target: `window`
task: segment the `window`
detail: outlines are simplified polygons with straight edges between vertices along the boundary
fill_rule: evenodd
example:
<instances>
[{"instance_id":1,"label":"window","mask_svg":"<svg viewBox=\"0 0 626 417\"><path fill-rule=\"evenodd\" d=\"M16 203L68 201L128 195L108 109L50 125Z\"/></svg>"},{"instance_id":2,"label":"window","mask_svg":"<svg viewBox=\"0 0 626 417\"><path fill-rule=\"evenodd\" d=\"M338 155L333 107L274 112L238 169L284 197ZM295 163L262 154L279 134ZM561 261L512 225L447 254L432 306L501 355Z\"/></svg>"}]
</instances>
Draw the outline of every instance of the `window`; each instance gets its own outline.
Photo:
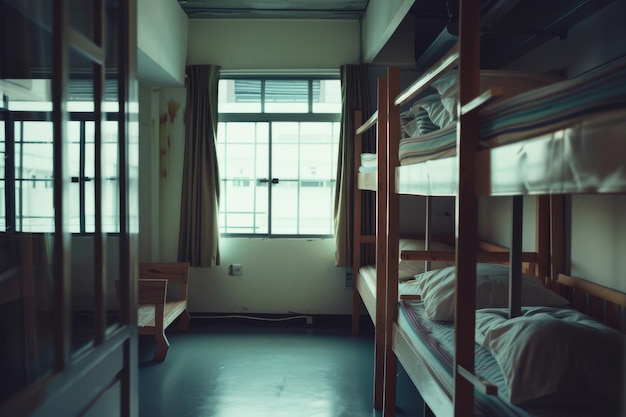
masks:
<instances>
[{"instance_id":1,"label":"window","mask_svg":"<svg viewBox=\"0 0 626 417\"><path fill-rule=\"evenodd\" d=\"M221 181L220 218L220 232L225 235L300 237L329 236L333 234L333 213L341 105L340 81L336 79L259 79L240 78L219 80L219 115L217 149Z\"/></svg>"},{"instance_id":2,"label":"window","mask_svg":"<svg viewBox=\"0 0 626 417\"><path fill-rule=\"evenodd\" d=\"M54 232L53 179L53 133L49 113L49 103L12 102L0 114L0 162L0 198L4 201L1 205L0 226L4 231L9 229L21 232ZM72 182L69 189L71 206L69 212L69 228L71 233L93 233L95 229L95 215L94 150L95 124L93 117L93 103L72 102L68 104L69 118L67 125L67 167ZM114 120L105 120L102 125L103 133L102 144L103 164L102 201L103 231L111 233L119 232L119 193L117 156L118 152L118 123Z\"/></svg>"}]
</instances>

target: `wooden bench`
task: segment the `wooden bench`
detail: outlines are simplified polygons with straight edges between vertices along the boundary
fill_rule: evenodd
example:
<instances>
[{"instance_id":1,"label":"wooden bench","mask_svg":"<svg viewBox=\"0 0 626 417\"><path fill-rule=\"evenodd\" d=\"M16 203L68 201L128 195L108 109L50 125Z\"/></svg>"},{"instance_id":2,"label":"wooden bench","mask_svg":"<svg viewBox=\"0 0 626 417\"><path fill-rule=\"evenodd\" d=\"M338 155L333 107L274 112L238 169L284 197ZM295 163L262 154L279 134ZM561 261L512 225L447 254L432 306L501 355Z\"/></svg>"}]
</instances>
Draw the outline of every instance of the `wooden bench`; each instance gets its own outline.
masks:
<instances>
[{"instance_id":1,"label":"wooden bench","mask_svg":"<svg viewBox=\"0 0 626 417\"><path fill-rule=\"evenodd\" d=\"M139 335L155 335L157 346L153 359L155 361L164 361L169 347L169 342L165 334L165 329L175 320L180 317L177 330L184 331L188 329L190 318L187 308L187 300L189 263L183 262L173 262L159 263L150 262L139 264L138 297L138 316L137 323ZM168 300L168 284L174 284L178 286L178 296L173 300Z\"/></svg>"}]
</instances>

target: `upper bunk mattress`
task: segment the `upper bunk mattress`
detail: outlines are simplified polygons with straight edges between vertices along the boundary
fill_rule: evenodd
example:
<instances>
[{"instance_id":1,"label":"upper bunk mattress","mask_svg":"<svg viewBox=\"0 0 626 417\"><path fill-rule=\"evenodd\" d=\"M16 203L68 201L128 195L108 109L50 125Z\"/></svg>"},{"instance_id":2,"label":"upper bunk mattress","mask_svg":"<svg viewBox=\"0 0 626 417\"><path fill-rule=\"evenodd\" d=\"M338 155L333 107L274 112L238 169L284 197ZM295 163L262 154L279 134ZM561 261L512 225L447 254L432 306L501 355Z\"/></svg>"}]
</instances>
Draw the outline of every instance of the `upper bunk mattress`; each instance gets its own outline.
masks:
<instances>
[{"instance_id":1,"label":"upper bunk mattress","mask_svg":"<svg viewBox=\"0 0 626 417\"><path fill-rule=\"evenodd\" d=\"M488 107L481 112L480 133L480 147L489 148L515 142L583 124L589 119L605 114L626 110L626 56L569 80L565 80L529 91L501 101ZM417 137L401 139L399 147L400 165L407 165L456 155L456 124L446 128Z\"/></svg>"}]
</instances>

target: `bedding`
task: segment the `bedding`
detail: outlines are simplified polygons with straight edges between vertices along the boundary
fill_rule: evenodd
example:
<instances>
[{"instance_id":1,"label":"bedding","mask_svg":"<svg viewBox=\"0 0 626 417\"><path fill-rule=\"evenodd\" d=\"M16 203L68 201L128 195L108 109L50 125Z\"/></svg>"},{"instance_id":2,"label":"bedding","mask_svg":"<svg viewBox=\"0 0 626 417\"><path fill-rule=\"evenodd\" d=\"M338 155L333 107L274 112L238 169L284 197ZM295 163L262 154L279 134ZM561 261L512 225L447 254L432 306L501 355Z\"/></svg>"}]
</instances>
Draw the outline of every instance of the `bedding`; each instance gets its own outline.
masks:
<instances>
[{"instance_id":1,"label":"bedding","mask_svg":"<svg viewBox=\"0 0 626 417\"><path fill-rule=\"evenodd\" d=\"M562 80L562 77L550 74L536 73L517 71L495 70L481 70L480 75L480 85L479 89L480 93L492 88L497 87L502 88L502 93L497 100L501 100ZM449 123L440 127L444 128L454 123L457 119L458 94L459 90L458 77L458 70L453 70L448 72L432 83L432 87L437 90L441 98L441 103L443 107L449 115Z\"/></svg>"},{"instance_id":2,"label":"bedding","mask_svg":"<svg viewBox=\"0 0 626 417\"><path fill-rule=\"evenodd\" d=\"M357 181L358 181L358 188L364 190L376 190L377 178L377 155L374 153L361 153L360 157L359 174Z\"/></svg>"},{"instance_id":3,"label":"bedding","mask_svg":"<svg viewBox=\"0 0 626 417\"><path fill-rule=\"evenodd\" d=\"M505 393L512 404L520 405L560 407L618 406L623 388L622 368L626 339L625 335L575 310L550 307L525 308L521 316L508 319L506 309L486 309L476 311L476 341L491 352L501 369L507 386Z\"/></svg>"},{"instance_id":4,"label":"bedding","mask_svg":"<svg viewBox=\"0 0 626 417\"><path fill-rule=\"evenodd\" d=\"M377 155L374 153L361 153L360 158L361 163L360 164L361 167L370 168L376 168L377 164Z\"/></svg>"},{"instance_id":5,"label":"bedding","mask_svg":"<svg viewBox=\"0 0 626 417\"><path fill-rule=\"evenodd\" d=\"M492 397L475 390L474 417L504 417L508 416L531 417L616 417L621 415L619 409L602 404L572 405L564 405L522 406L511 403L505 374L490 349L475 342L475 374L486 380L497 387L499 393ZM426 362L428 371L447 392L452 392L454 356L454 324L449 322L435 322L430 320L426 313L423 301L403 301L399 301L398 326L410 341L412 349ZM563 311L565 315L574 310L555 307L554 312ZM540 311L540 309L525 308L525 311ZM490 318L484 317L488 323ZM501 309L502 314L506 311ZM539 372L534 375L540 376Z\"/></svg>"},{"instance_id":6,"label":"bedding","mask_svg":"<svg viewBox=\"0 0 626 417\"><path fill-rule=\"evenodd\" d=\"M626 111L626 56L577 77L543 86L496 102L481 112L480 131L480 147L487 148L515 142L553 132L561 129L582 127L587 119L606 113L618 111ZM411 164L456 155L456 125L447 128L421 136L401 140L399 147L399 156L401 165Z\"/></svg>"},{"instance_id":7,"label":"bedding","mask_svg":"<svg viewBox=\"0 0 626 417\"><path fill-rule=\"evenodd\" d=\"M423 134L452 124L454 120L443 104L439 95L440 94L430 94L418 100L411 106L410 111L414 116L417 121L418 119L431 128L428 129L421 129Z\"/></svg>"},{"instance_id":8,"label":"bedding","mask_svg":"<svg viewBox=\"0 0 626 417\"><path fill-rule=\"evenodd\" d=\"M434 321L453 321L455 313L455 278L456 274L455 265L444 268L425 272L415 277L417 288L422 297L427 317ZM503 265L483 263L477 263L476 309L495 307L508 307L509 275L509 268ZM538 277L522 273L521 306L564 306L569 304L568 300L546 288Z\"/></svg>"}]
</instances>

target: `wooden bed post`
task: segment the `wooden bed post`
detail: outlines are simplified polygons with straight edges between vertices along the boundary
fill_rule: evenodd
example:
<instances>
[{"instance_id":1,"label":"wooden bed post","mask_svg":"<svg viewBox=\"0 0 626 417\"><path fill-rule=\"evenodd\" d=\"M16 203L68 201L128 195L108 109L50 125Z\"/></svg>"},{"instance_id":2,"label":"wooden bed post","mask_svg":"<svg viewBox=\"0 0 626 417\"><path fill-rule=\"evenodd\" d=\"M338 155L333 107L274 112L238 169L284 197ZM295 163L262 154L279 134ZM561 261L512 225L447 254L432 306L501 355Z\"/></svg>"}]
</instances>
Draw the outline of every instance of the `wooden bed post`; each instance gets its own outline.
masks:
<instances>
[{"instance_id":1,"label":"wooden bed post","mask_svg":"<svg viewBox=\"0 0 626 417\"><path fill-rule=\"evenodd\" d=\"M359 269L361 265L361 253L362 249L361 240L362 199L361 192L357 185L360 162L360 157L362 150L362 134L355 133L355 148L353 174L354 181L353 186L353 205L354 209L353 216L353 237L352 248L353 252L352 259L352 320L352 334L358 334L360 326L360 298L356 281L359 279ZM357 127L362 124L362 111L356 110L354 116L354 126Z\"/></svg>"},{"instance_id":2,"label":"wooden bed post","mask_svg":"<svg viewBox=\"0 0 626 417\"><path fill-rule=\"evenodd\" d=\"M385 339L386 290L387 256L387 195L389 191L387 187L387 121L387 110L386 106L387 96L387 78L378 78L378 120L376 128L377 135L376 144L378 170L377 168L376 217L377 221L376 228L376 306L375 329L375 370L374 393L374 405L375 409L381 409L383 405L384 377Z\"/></svg>"},{"instance_id":3,"label":"wooden bed post","mask_svg":"<svg viewBox=\"0 0 626 417\"><path fill-rule=\"evenodd\" d=\"M513 197L512 223L511 242L509 252L509 315L510 319L521 315L522 269L522 245L523 223L523 195L515 195Z\"/></svg>"},{"instance_id":4,"label":"wooden bed post","mask_svg":"<svg viewBox=\"0 0 626 417\"><path fill-rule=\"evenodd\" d=\"M478 145L478 132L479 116L477 111L463 111L463 106L479 95L481 0L460 0L460 21L459 100L460 104L457 133L458 189L456 204L456 281L455 290L456 294L454 386L454 417L473 415L474 397L474 388L471 382L463 377L459 368L474 373L474 340L476 276L477 208L475 164Z\"/></svg>"},{"instance_id":5,"label":"wooden bed post","mask_svg":"<svg viewBox=\"0 0 626 417\"><path fill-rule=\"evenodd\" d=\"M565 264L565 229L564 218L565 206L564 202L565 198L563 195L552 195L550 198L550 251L551 279L553 284L559 274L568 273ZM554 289L555 286L550 287Z\"/></svg>"},{"instance_id":6,"label":"wooden bed post","mask_svg":"<svg viewBox=\"0 0 626 417\"><path fill-rule=\"evenodd\" d=\"M393 325L397 321L398 309L399 241L399 195L396 191L395 182L395 170L399 163L400 118L399 113L399 107L393 102L400 91L399 82L399 68L393 67L388 69L387 107L387 167L387 251L387 291L385 317L385 388L383 406L383 415L388 416L394 415L396 404L396 388L397 360L392 348L393 340Z\"/></svg>"},{"instance_id":7,"label":"wooden bed post","mask_svg":"<svg viewBox=\"0 0 626 417\"><path fill-rule=\"evenodd\" d=\"M550 196L546 195L537 196L536 207L536 239L535 246L537 253L537 262L533 271L534 274L540 277L546 286L546 287L550 288L548 281L550 272L549 269L550 247Z\"/></svg>"}]
</instances>

